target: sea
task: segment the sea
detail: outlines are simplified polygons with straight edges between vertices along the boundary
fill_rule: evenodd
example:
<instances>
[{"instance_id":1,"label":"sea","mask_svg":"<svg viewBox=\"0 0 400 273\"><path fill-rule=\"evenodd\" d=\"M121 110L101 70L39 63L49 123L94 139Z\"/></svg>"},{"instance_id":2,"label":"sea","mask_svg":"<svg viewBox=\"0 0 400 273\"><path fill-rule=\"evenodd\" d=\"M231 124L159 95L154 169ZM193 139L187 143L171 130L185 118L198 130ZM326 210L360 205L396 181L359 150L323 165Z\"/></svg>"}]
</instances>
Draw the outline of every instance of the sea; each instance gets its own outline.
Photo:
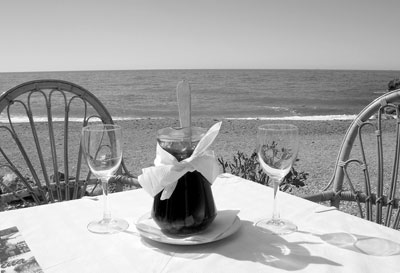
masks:
<instances>
[{"instance_id":1,"label":"sea","mask_svg":"<svg viewBox=\"0 0 400 273\"><path fill-rule=\"evenodd\" d=\"M176 96L176 87L179 81L187 80L191 86L192 108L192 118L228 119L317 120L353 119L357 113L373 100L386 92L390 81L400 77L400 71L344 70L247 70L134 70L88 71L41 72L5 73L0 73L0 87L1 93L10 89L15 86L27 81L41 79L57 79L69 81L82 86L91 92L102 101L115 120L158 119L178 117L178 109Z\"/></svg>"}]
</instances>

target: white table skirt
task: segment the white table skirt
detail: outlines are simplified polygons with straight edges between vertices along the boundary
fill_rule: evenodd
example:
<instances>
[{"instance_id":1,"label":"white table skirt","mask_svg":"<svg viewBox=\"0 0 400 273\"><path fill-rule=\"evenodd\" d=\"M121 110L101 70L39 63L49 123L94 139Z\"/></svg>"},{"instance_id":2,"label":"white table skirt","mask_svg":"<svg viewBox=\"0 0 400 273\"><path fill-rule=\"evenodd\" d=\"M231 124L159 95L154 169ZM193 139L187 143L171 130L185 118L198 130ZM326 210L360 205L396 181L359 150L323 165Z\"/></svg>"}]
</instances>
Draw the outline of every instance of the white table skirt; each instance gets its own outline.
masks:
<instances>
[{"instance_id":1,"label":"white table skirt","mask_svg":"<svg viewBox=\"0 0 400 273\"><path fill-rule=\"evenodd\" d=\"M272 189L234 176L224 174L219 177L212 186L215 202L219 210L234 209L240 210L241 227L238 232L229 237L213 243L191 246L169 245L156 242L141 237L135 227L135 223L139 217L151 210L152 198L141 189L109 195L113 215L127 220L131 227L125 232L109 235L101 235L90 233L86 227L89 221L102 216L102 200L95 201L87 198L78 200L4 212L0 213L0 229L17 226L44 272L235 272L281 272L285 271L302 272L400 272L400 232L308 201L285 193L279 195L281 216L290 219L298 225L300 231L287 235L280 236L266 234L254 226L255 222L262 218L271 216L272 210Z\"/></svg>"}]
</instances>

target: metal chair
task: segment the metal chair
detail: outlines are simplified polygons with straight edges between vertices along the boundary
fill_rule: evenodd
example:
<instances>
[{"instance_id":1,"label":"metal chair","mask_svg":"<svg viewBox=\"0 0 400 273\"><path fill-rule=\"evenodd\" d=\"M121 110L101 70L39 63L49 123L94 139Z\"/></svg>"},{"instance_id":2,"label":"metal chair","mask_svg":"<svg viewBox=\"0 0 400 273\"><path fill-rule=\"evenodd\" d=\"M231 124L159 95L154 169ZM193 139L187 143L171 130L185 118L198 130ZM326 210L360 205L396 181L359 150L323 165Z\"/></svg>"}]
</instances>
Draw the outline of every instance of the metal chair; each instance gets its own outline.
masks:
<instances>
[{"instance_id":1,"label":"metal chair","mask_svg":"<svg viewBox=\"0 0 400 273\"><path fill-rule=\"evenodd\" d=\"M81 127L93 122L113 123L112 117L104 106L92 93L77 85L66 81L56 80L37 80L24 83L9 90L0 96L0 211L12 208L43 204L80 198L85 195L91 194L98 182L91 174L83 160L80 142ZM117 191L121 191L124 185L131 185L138 186L136 177L129 173L123 161L120 170L110 181Z\"/></svg>"},{"instance_id":2,"label":"metal chair","mask_svg":"<svg viewBox=\"0 0 400 273\"><path fill-rule=\"evenodd\" d=\"M309 196L305 196L306 199L316 202L330 201L330 205L340 208L345 205L352 209L363 218L396 229L400 229L400 193L398 177L400 154L400 88L383 95L376 99L361 111L351 124L346 133L339 151L333 175L330 181L323 191Z\"/></svg>"}]
</instances>

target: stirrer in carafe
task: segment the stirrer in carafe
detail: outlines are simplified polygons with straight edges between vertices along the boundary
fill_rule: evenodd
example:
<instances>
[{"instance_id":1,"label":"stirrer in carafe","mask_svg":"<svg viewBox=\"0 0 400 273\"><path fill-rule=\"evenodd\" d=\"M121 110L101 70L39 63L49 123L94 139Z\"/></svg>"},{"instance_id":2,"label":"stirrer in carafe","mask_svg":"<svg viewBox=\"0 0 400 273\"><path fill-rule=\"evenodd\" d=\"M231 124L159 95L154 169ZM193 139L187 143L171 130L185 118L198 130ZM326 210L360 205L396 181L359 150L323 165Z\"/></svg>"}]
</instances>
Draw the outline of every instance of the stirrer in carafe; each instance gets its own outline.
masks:
<instances>
[{"instance_id":1,"label":"stirrer in carafe","mask_svg":"<svg viewBox=\"0 0 400 273\"><path fill-rule=\"evenodd\" d=\"M189 83L185 80L183 80L178 83L176 90L177 94L178 107L179 111L180 124L182 128L188 128L188 137L190 143L192 134L191 129L191 92Z\"/></svg>"}]
</instances>

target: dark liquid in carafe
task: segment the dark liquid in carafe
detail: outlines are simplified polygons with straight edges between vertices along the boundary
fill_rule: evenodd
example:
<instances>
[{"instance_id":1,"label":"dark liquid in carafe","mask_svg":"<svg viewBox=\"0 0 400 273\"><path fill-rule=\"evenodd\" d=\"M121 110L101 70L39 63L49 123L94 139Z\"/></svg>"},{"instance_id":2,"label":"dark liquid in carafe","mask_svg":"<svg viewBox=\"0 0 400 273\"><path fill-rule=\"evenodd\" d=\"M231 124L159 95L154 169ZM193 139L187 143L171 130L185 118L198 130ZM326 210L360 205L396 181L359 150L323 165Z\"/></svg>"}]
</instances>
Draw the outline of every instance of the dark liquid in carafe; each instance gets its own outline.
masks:
<instances>
[{"instance_id":1,"label":"dark liquid in carafe","mask_svg":"<svg viewBox=\"0 0 400 273\"><path fill-rule=\"evenodd\" d=\"M197 171L188 172L178 180L177 186L169 199L161 200L162 191L154 197L152 216L154 220L164 232L180 235L181 234L185 235L198 232L208 227L215 218L216 216L216 210L210 184L204 176ZM177 159L179 158L175 155Z\"/></svg>"}]
</instances>

